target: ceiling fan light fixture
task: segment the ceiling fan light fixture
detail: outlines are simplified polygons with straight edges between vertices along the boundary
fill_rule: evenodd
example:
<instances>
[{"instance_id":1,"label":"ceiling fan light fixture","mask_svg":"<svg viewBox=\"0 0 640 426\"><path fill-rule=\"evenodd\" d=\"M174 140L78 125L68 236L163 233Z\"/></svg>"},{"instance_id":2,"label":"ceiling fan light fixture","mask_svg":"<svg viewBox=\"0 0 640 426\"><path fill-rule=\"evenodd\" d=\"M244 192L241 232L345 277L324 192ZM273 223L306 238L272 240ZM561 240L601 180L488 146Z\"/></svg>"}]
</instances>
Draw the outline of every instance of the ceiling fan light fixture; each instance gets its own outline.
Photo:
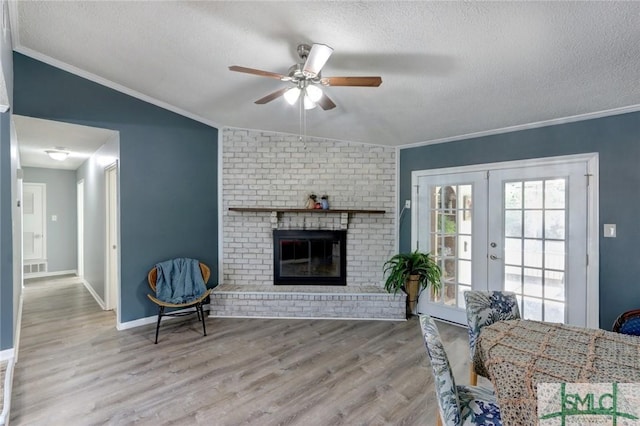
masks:
<instances>
[{"instance_id":1,"label":"ceiling fan light fixture","mask_svg":"<svg viewBox=\"0 0 640 426\"><path fill-rule=\"evenodd\" d=\"M306 95L309 99L315 103L316 103L322 98L323 94L322 90L318 87L314 85L308 85L305 90L306 91Z\"/></svg>"},{"instance_id":2,"label":"ceiling fan light fixture","mask_svg":"<svg viewBox=\"0 0 640 426\"><path fill-rule=\"evenodd\" d=\"M63 161L68 157L70 153L69 152L57 149L53 149L55 150L45 150L45 153L52 159L58 161Z\"/></svg>"},{"instance_id":3,"label":"ceiling fan light fixture","mask_svg":"<svg viewBox=\"0 0 640 426\"><path fill-rule=\"evenodd\" d=\"M305 94L304 99L304 109L307 110L313 109L316 108L317 104L311 99L307 96Z\"/></svg>"},{"instance_id":4,"label":"ceiling fan light fixture","mask_svg":"<svg viewBox=\"0 0 640 426\"><path fill-rule=\"evenodd\" d=\"M283 95L286 101L289 105L294 105L297 101L299 99L301 90L297 87L292 87L292 88L286 91Z\"/></svg>"},{"instance_id":5,"label":"ceiling fan light fixture","mask_svg":"<svg viewBox=\"0 0 640 426\"><path fill-rule=\"evenodd\" d=\"M303 74L307 77L316 77L331 55L333 51L332 47L322 44L313 44L305 63L303 69Z\"/></svg>"}]
</instances>

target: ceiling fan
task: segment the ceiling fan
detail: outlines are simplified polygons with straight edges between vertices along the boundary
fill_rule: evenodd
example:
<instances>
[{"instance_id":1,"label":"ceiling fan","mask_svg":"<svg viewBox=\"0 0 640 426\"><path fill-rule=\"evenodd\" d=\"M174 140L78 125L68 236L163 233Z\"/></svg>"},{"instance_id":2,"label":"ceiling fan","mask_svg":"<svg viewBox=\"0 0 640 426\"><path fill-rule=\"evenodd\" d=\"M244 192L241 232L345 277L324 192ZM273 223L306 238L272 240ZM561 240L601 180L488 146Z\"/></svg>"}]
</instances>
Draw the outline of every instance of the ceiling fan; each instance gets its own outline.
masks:
<instances>
[{"instance_id":1,"label":"ceiling fan","mask_svg":"<svg viewBox=\"0 0 640 426\"><path fill-rule=\"evenodd\" d=\"M301 59L300 63L295 64L289 68L287 75L234 65L228 70L272 78L291 83L291 86L284 87L254 102L258 104L265 104L281 96L290 104L294 104L301 98L305 109L312 109L318 105L324 110L334 109L337 105L322 91L321 86L336 86L379 87L383 80L379 76L369 77L321 77L321 69L327 62L333 51L332 47L322 44L314 44L310 46L306 44L299 44L297 48L297 52Z\"/></svg>"}]
</instances>

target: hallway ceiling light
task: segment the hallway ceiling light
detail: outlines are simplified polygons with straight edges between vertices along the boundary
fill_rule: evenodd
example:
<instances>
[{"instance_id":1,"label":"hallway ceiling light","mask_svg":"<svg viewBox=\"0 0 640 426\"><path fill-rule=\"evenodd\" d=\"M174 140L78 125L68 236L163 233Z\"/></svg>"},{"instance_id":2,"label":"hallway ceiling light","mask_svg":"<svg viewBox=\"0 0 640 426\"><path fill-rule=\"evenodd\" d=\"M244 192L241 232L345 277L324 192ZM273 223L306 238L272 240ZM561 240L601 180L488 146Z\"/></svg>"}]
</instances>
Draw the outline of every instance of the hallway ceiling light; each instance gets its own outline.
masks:
<instances>
[{"instance_id":1,"label":"hallway ceiling light","mask_svg":"<svg viewBox=\"0 0 640 426\"><path fill-rule=\"evenodd\" d=\"M69 152L56 148L57 149L49 150L45 150L45 153L52 159L58 161L63 161L69 156Z\"/></svg>"}]
</instances>

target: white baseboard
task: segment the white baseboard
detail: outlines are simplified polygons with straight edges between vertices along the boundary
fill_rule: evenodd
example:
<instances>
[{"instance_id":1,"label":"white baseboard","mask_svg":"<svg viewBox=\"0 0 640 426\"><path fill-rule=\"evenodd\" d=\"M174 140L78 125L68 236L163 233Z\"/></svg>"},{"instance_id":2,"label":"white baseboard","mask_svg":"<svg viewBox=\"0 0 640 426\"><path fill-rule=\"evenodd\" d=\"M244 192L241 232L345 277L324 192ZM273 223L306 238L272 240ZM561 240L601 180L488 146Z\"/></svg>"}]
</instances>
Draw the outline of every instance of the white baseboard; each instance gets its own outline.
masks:
<instances>
[{"instance_id":1,"label":"white baseboard","mask_svg":"<svg viewBox=\"0 0 640 426\"><path fill-rule=\"evenodd\" d=\"M10 348L12 349L8 349L1 351L0 352L0 361L5 361L13 359L15 355L15 348Z\"/></svg>"},{"instance_id":2,"label":"white baseboard","mask_svg":"<svg viewBox=\"0 0 640 426\"><path fill-rule=\"evenodd\" d=\"M19 300L18 306L18 310L17 321L14 339L14 362L17 363L19 355L20 340L21 334L21 327L23 307L24 295L24 289L22 289Z\"/></svg>"},{"instance_id":3,"label":"white baseboard","mask_svg":"<svg viewBox=\"0 0 640 426\"><path fill-rule=\"evenodd\" d=\"M138 327L151 324L156 324L157 320L157 315L152 316L139 319L118 324L117 326L117 330L124 330ZM186 309L177 310L175 311L170 311L173 313L188 312L186 311L191 310L191 307ZM163 316L162 322L176 318L176 317L167 316ZM210 310L210 305L207 304L202 306L204 310Z\"/></svg>"},{"instance_id":4,"label":"white baseboard","mask_svg":"<svg viewBox=\"0 0 640 426\"><path fill-rule=\"evenodd\" d=\"M77 275L77 271L75 270L67 270L63 271L45 272L44 272L28 274L24 274L24 279L37 278L41 278L58 276L65 275Z\"/></svg>"},{"instance_id":5,"label":"white baseboard","mask_svg":"<svg viewBox=\"0 0 640 426\"><path fill-rule=\"evenodd\" d=\"M3 398L2 410L0 413L0 425L8 425L8 418L10 409L12 388L13 380L14 360L12 357L8 362L5 372L5 376Z\"/></svg>"},{"instance_id":6,"label":"white baseboard","mask_svg":"<svg viewBox=\"0 0 640 426\"><path fill-rule=\"evenodd\" d=\"M106 310L106 305L102 298L98 295L92 286L84 279L82 279L82 282L85 287L90 293L103 310Z\"/></svg>"},{"instance_id":7,"label":"white baseboard","mask_svg":"<svg viewBox=\"0 0 640 426\"><path fill-rule=\"evenodd\" d=\"M226 318L233 319L231 318L254 319L273 319L296 320L339 320L346 321L344 320L353 321L387 321L404 322L408 320L405 318L379 318L357 317L335 317L313 316L274 316L262 315L258 316L248 315L218 315L210 313L209 318Z\"/></svg>"}]
</instances>

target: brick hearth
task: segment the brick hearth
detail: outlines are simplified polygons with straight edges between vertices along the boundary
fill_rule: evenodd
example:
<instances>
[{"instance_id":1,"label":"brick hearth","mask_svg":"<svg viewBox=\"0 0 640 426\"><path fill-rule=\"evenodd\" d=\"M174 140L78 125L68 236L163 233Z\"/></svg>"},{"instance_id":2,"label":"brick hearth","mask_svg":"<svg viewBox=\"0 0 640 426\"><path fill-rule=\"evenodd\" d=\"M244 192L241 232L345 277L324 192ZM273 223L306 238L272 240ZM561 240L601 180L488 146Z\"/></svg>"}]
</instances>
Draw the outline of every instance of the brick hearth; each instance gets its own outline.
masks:
<instances>
[{"instance_id":1,"label":"brick hearth","mask_svg":"<svg viewBox=\"0 0 640 426\"><path fill-rule=\"evenodd\" d=\"M405 320L406 296L403 294L393 295L376 286L359 287L355 288L330 286L273 286L267 287L259 285L221 285L214 290L211 299L211 317L250 317L273 318L308 318Z\"/></svg>"}]
</instances>

